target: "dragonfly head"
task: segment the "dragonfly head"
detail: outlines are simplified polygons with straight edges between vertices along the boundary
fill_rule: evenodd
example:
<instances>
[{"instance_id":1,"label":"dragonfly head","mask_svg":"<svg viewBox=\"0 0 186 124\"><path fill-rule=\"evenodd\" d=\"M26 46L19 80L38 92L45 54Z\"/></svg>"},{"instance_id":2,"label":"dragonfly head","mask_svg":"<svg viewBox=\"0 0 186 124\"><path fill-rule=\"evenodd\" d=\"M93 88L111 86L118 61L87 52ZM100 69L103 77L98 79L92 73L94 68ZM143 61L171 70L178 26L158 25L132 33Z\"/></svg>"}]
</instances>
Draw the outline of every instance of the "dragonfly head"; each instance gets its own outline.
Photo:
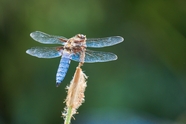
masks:
<instances>
[{"instance_id":1,"label":"dragonfly head","mask_svg":"<svg viewBox=\"0 0 186 124\"><path fill-rule=\"evenodd\" d=\"M83 51L81 50L85 49L86 45L86 35L80 34L78 34L68 40L64 46L64 48L71 51L76 52Z\"/></svg>"},{"instance_id":2,"label":"dragonfly head","mask_svg":"<svg viewBox=\"0 0 186 124\"><path fill-rule=\"evenodd\" d=\"M81 39L86 39L86 35L80 34L78 34L75 36Z\"/></svg>"}]
</instances>

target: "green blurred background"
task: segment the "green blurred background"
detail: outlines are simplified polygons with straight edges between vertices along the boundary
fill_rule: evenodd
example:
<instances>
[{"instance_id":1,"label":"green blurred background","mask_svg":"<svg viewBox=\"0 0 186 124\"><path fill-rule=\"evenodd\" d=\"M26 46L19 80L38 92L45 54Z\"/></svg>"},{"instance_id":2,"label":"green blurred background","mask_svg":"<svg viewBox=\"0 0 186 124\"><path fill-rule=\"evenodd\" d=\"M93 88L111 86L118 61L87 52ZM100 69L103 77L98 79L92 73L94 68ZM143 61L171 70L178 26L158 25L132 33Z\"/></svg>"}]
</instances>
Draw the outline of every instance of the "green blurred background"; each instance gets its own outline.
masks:
<instances>
[{"instance_id":1,"label":"green blurred background","mask_svg":"<svg viewBox=\"0 0 186 124\"><path fill-rule=\"evenodd\" d=\"M141 0L116 0L112 1L104 0L94 0L90 1L84 0L79 1L71 0L34 0L30 1L22 0L1 0L0 3L0 63L0 124L62 124L64 120L60 117L65 105L63 102L66 97L66 92L65 87L69 84L78 63L72 61L66 77L62 84L57 89L55 86L55 78L60 58L50 59L39 59L26 54L25 51L34 46L52 46L39 43L30 38L29 34L36 30L45 32L49 34L60 35L64 36L68 38L80 33L85 34L88 38L114 36L117 35L124 37L125 41L120 44L110 47L95 50L112 52L118 55L118 60L105 63L84 64L83 69L88 77L88 85L85 94L85 102L78 110L79 114L75 116L76 120L71 123L76 124L157 124L186 123L186 24L186 0L155 1Z\"/></svg>"}]
</instances>

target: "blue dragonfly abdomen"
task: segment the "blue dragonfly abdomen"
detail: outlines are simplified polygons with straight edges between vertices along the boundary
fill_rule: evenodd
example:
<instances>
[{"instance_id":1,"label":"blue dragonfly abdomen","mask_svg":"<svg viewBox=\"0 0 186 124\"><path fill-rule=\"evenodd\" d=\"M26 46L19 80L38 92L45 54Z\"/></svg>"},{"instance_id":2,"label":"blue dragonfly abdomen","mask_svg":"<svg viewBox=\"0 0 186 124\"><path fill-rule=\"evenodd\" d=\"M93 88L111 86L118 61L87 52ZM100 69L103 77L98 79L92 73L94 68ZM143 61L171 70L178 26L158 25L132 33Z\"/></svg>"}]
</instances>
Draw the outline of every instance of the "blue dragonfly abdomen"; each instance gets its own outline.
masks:
<instances>
[{"instance_id":1,"label":"blue dragonfly abdomen","mask_svg":"<svg viewBox=\"0 0 186 124\"><path fill-rule=\"evenodd\" d=\"M59 66L57 71L56 78L56 86L58 87L60 84L64 79L68 70L70 64L71 54L66 51L63 51L63 54L61 58Z\"/></svg>"}]
</instances>

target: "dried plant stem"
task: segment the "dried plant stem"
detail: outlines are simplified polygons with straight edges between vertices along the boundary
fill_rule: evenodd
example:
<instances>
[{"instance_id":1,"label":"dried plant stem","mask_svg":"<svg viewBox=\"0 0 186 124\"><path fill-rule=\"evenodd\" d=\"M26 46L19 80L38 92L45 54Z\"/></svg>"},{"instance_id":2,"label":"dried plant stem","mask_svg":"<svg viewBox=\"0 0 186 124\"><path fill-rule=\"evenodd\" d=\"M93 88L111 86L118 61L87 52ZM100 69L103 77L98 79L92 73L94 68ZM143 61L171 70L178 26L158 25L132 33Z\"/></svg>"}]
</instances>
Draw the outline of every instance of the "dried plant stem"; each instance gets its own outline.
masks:
<instances>
[{"instance_id":1,"label":"dried plant stem","mask_svg":"<svg viewBox=\"0 0 186 124\"><path fill-rule=\"evenodd\" d=\"M78 67L77 67L73 78L71 82L69 87L67 87L68 91L67 93L67 97L65 101L66 102L66 106L65 111L63 114L63 115L65 119L65 123L63 124L70 124L71 119L73 116L73 115L77 113L77 110L81 105L84 101L84 94L86 86L86 80L87 76L83 73L81 68L82 64L83 63L79 63Z\"/></svg>"}]
</instances>

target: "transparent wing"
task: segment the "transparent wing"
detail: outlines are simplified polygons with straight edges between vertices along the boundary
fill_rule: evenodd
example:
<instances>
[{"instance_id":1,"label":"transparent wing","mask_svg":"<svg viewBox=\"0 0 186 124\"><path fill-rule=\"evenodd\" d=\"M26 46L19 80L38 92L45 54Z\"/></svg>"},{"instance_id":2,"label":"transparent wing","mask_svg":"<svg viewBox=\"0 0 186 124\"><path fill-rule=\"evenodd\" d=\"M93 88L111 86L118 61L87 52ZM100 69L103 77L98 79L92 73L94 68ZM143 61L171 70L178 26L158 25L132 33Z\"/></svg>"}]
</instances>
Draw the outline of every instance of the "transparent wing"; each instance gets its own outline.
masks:
<instances>
[{"instance_id":1,"label":"transparent wing","mask_svg":"<svg viewBox=\"0 0 186 124\"><path fill-rule=\"evenodd\" d=\"M61 56L62 51L58 51L58 49L57 51L58 47L34 47L32 48L27 50L26 53L32 56L34 56L40 58L53 58Z\"/></svg>"},{"instance_id":2,"label":"transparent wing","mask_svg":"<svg viewBox=\"0 0 186 124\"><path fill-rule=\"evenodd\" d=\"M44 44L62 44L62 45L66 42L63 42L63 40L67 40L68 39L62 36L60 36L50 35L43 32L37 31L33 32L29 35L34 39L34 40Z\"/></svg>"},{"instance_id":3,"label":"transparent wing","mask_svg":"<svg viewBox=\"0 0 186 124\"><path fill-rule=\"evenodd\" d=\"M115 54L108 52L94 51L90 50L86 50L85 55L85 57L84 62L88 63L103 62L112 61L117 59L117 56ZM79 62L80 58L80 53L77 53L72 55L72 60L77 61Z\"/></svg>"},{"instance_id":4,"label":"transparent wing","mask_svg":"<svg viewBox=\"0 0 186 124\"><path fill-rule=\"evenodd\" d=\"M113 37L98 38L88 38L86 41L86 43L87 47L98 48L110 46L120 43L125 39L119 36L111 36Z\"/></svg>"}]
</instances>

